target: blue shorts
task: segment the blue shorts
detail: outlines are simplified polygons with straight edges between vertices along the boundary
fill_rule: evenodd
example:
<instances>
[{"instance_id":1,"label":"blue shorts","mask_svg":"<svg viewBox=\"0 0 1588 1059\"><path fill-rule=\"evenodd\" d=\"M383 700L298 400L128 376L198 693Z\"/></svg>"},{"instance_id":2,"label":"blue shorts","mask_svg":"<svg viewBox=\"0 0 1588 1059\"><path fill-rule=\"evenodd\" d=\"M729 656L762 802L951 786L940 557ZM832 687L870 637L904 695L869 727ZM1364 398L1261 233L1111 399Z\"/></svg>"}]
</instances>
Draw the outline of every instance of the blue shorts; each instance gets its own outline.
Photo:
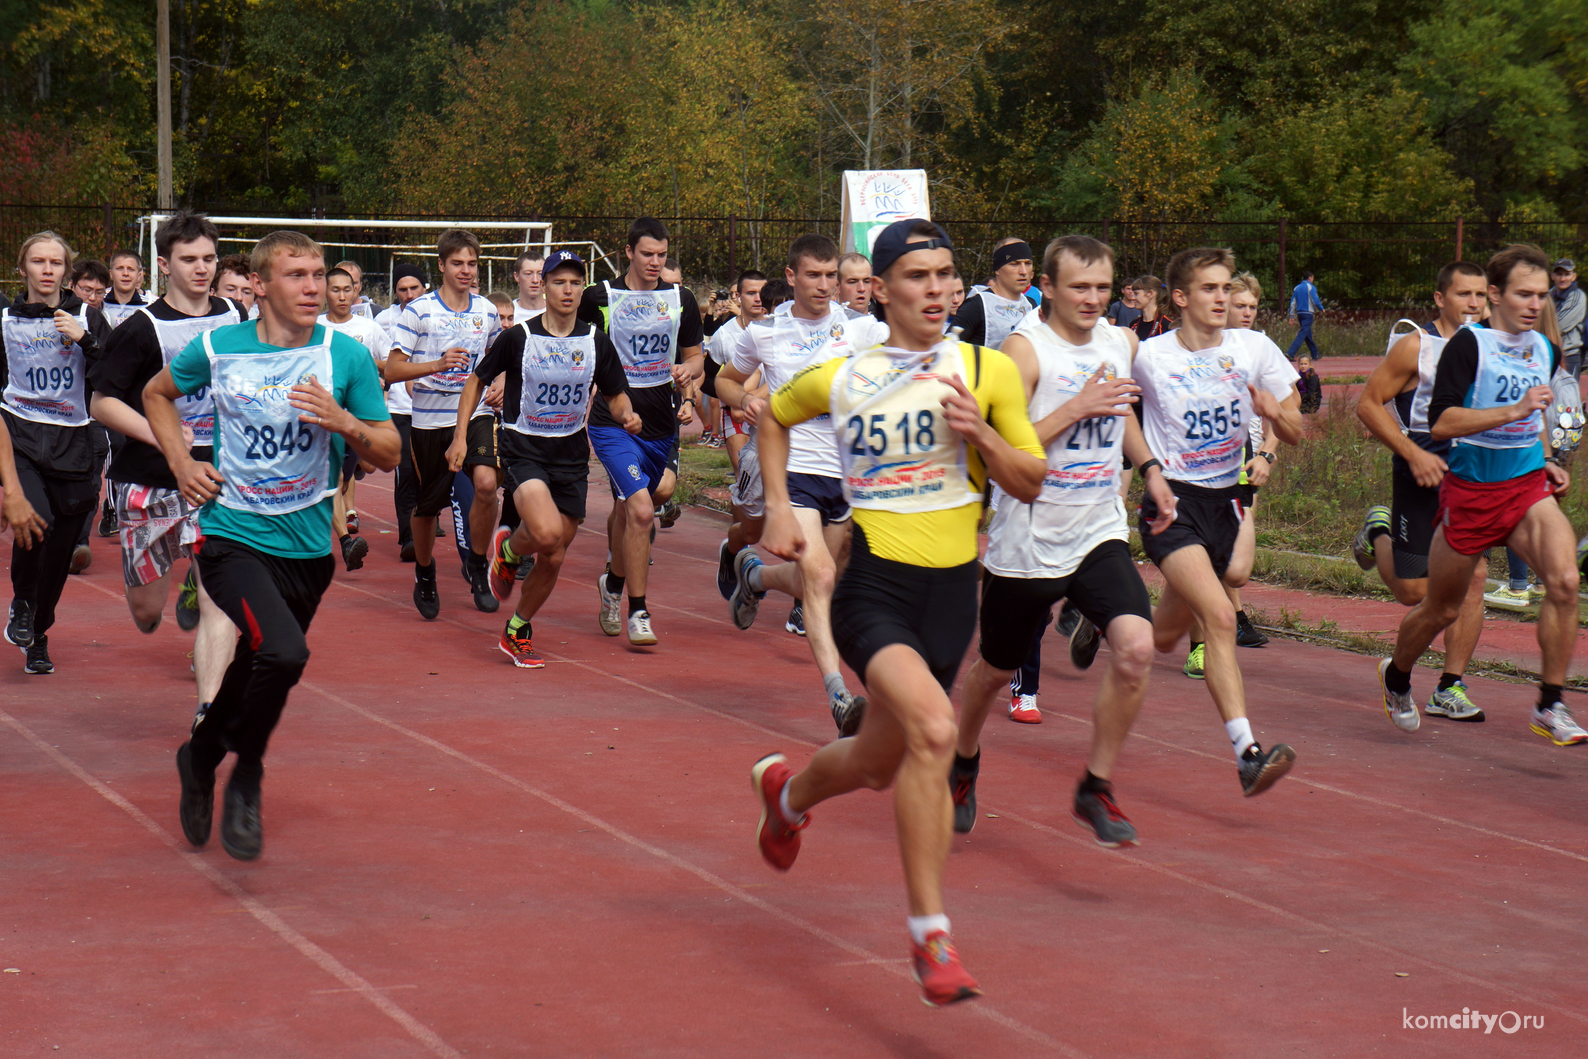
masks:
<instances>
[{"instance_id":1,"label":"blue shorts","mask_svg":"<svg viewBox=\"0 0 1588 1059\"><path fill-rule=\"evenodd\" d=\"M642 490L653 491L658 487L672 457L674 438L642 439L619 427L591 425L587 428L591 447L607 474L615 497L619 500L625 500Z\"/></svg>"},{"instance_id":2,"label":"blue shorts","mask_svg":"<svg viewBox=\"0 0 1588 1059\"><path fill-rule=\"evenodd\" d=\"M851 518L851 509L844 496L840 478L797 472L787 472L787 489L791 506L812 509L820 513L822 525L840 524Z\"/></svg>"}]
</instances>

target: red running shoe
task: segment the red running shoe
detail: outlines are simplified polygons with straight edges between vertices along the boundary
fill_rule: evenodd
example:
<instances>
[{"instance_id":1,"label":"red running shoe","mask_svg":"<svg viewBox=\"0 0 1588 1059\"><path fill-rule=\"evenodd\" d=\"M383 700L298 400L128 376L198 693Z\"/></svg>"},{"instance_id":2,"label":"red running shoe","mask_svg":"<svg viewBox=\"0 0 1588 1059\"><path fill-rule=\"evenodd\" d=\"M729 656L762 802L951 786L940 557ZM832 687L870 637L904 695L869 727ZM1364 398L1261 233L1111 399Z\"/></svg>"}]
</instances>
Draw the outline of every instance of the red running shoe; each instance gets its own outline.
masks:
<instances>
[{"instance_id":1,"label":"red running shoe","mask_svg":"<svg viewBox=\"0 0 1588 1059\"><path fill-rule=\"evenodd\" d=\"M792 866L800 850L801 840L799 832L809 825L810 817L806 813L796 825L785 824L780 807L780 801L783 790L794 774L782 754L771 754L757 761L752 768L752 784L761 802L762 811L757 830L758 846L765 860L777 870L786 871Z\"/></svg>"},{"instance_id":2,"label":"red running shoe","mask_svg":"<svg viewBox=\"0 0 1588 1059\"><path fill-rule=\"evenodd\" d=\"M513 659L515 666L528 669L545 668L545 662L534 650L530 639L526 637L515 637L504 630L498 647Z\"/></svg>"},{"instance_id":3,"label":"red running shoe","mask_svg":"<svg viewBox=\"0 0 1588 1059\"><path fill-rule=\"evenodd\" d=\"M1036 703L1036 696L1013 693L1009 709L1010 720L1020 723L1031 724L1038 724L1042 723L1042 717Z\"/></svg>"},{"instance_id":4,"label":"red running shoe","mask_svg":"<svg viewBox=\"0 0 1588 1059\"><path fill-rule=\"evenodd\" d=\"M939 930L928 935L924 947L911 941L912 975L923 990L923 1003L939 1007L983 995L977 983L963 967L949 933Z\"/></svg>"},{"instance_id":5,"label":"red running shoe","mask_svg":"<svg viewBox=\"0 0 1588 1059\"><path fill-rule=\"evenodd\" d=\"M488 576L489 588L497 601L507 601L511 596L518 574L518 563L509 565L503 556L503 547L511 537L512 530L504 526L499 526L493 536Z\"/></svg>"}]
</instances>

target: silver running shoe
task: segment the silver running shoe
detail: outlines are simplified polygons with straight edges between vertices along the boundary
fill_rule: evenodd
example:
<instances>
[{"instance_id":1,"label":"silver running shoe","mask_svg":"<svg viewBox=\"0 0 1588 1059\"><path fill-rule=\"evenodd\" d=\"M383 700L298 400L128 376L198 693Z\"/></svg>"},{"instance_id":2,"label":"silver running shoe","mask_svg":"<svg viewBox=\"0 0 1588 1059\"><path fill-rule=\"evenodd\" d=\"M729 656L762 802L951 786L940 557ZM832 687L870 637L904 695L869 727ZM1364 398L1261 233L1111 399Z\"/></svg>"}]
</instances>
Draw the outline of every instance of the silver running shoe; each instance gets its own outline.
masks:
<instances>
[{"instance_id":1,"label":"silver running shoe","mask_svg":"<svg viewBox=\"0 0 1588 1059\"><path fill-rule=\"evenodd\" d=\"M1565 705L1561 703L1557 703L1547 710L1534 709L1530 727L1533 732L1550 740L1557 746L1570 746L1588 743L1588 732L1578 725Z\"/></svg>"},{"instance_id":2,"label":"silver running shoe","mask_svg":"<svg viewBox=\"0 0 1588 1059\"><path fill-rule=\"evenodd\" d=\"M1409 691L1404 693L1396 693L1388 689L1385 676L1392 659L1385 658L1379 663L1378 672L1386 715L1400 729L1407 732L1416 732L1420 726L1420 716Z\"/></svg>"},{"instance_id":3,"label":"silver running shoe","mask_svg":"<svg viewBox=\"0 0 1588 1059\"><path fill-rule=\"evenodd\" d=\"M602 631L609 636L619 636L623 630L623 623L621 614L622 592L612 593L606 589L606 574L600 574L597 583L600 605L598 620Z\"/></svg>"},{"instance_id":4,"label":"silver running shoe","mask_svg":"<svg viewBox=\"0 0 1588 1059\"><path fill-rule=\"evenodd\" d=\"M1485 713L1470 700L1464 683L1460 681L1448 688L1441 690L1436 689L1423 711L1429 715L1445 717L1456 721L1481 722L1485 720Z\"/></svg>"}]
</instances>

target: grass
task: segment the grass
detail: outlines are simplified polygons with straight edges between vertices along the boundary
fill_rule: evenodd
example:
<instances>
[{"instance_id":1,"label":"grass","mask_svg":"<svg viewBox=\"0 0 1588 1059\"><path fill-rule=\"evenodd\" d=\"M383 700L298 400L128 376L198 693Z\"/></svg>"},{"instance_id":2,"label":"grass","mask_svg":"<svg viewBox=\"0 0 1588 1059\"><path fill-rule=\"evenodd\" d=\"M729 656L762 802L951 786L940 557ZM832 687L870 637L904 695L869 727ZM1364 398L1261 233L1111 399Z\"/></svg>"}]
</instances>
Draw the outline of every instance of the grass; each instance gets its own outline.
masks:
<instances>
[{"instance_id":1,"label":"grass","mask_svg":"<svg viewBox=\"0 0 1588 1059\"><path fill-rule=\"evenodd\" d=\"M1316 321L1313 330L1314 339L1323 357L1382 357L1386 351L1389 326L1402 315L1412 319L1422 318L1418 311L1408 309L1403 314L1370 314L1341 320L1330 314ZM1255 326L1266 333L1283 350L1287 351L1296 334L1297 326L1281 315L1265 313L1259 315Z\"/></svg>"},{"instance_id":2,"label":"grass","mask_svg":"<svg viewBox=\"0 0 1588 1059\"><path fill-rule=\"evenodd\" d=\"M679 478L673 498L680 504L706 506L726 510L725 506L716 501L705 492L709 488L726 489L730 483L731 465L726 449L707 448L687 441L681 445Z\"/></svg>"}]
</instances>

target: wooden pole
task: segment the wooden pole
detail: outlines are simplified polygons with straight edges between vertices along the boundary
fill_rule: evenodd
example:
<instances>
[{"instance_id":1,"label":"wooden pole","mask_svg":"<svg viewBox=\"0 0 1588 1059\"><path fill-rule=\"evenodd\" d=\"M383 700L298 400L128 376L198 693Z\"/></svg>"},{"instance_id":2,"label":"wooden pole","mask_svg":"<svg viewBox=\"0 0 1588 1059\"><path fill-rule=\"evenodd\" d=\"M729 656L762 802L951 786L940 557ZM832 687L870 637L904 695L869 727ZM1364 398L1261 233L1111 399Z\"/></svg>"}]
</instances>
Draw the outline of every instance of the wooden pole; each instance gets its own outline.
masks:
<instances>
[{"instance_id":1,"label":"wooden pole","mask_svg":"<svg viewBox=\"0 0 1588 1059\"><path fill-rule=\"evenodd\" d=\"M157 94L158 124L157 136L158 202L162 211L174 208L172 168L172 146L170 58L169 0L157 0L157 43L158 61Z\"/></svg>"},{"instance_id":2,"label":"wooden pole","mask_svg":"<svg viewBox=\"0 0 1588 1059\"><path fill-rule=\"evenodd\" d=\"M1458 217L1456 222L1455 243L1455 260L1459 261L1463 260L1464 240L1464 218Z\"/></svg>"},{"instance_id":3,"label":"wooden pole","mask_svg":"<svg viewBox=\"0 0 1588 1059\"><path fill-rule=\"evenodd\" d=\"M1278 285L1279 289L1278 294L1282 307L1288 305L1288 292L1286 270L1286 255L1288 235L1288 219L1281 218L1278 223L1278 258L1277 263Z\"/></svg>"}]
</instances>

